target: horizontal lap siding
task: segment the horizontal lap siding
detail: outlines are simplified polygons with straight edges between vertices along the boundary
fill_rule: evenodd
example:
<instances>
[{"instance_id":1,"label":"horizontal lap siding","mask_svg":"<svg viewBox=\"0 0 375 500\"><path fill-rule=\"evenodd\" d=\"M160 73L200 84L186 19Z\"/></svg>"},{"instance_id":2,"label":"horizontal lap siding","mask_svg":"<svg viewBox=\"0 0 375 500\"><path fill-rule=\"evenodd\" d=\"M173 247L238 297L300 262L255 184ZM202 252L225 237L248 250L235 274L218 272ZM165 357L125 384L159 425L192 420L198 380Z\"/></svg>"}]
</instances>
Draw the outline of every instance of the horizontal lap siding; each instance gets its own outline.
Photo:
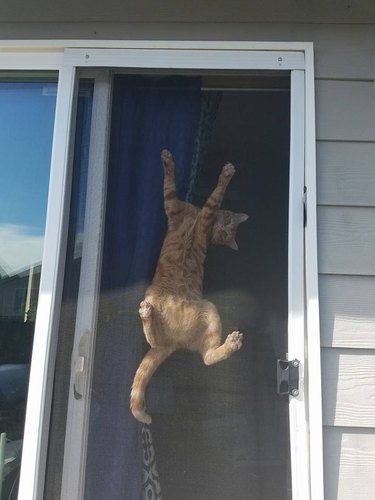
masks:
<instances>
[{"instance_id":1,"label":"horizontal lap siding","mask_svg":"<svg viewBox=\"0 0 375 500\"><path fill-rule=\"evenodd\" d=\"M227 0L212 0L184 2L178 2L171 0L164 0L156 4L151 0L129 0L122 2L115 0L79 0L55 0L54 2L18 0L3 0L0 4L0 18L7 22L81 22L104 21L116 23L121 21L136 22L179 22L189 23L214 22L265 22L318 23L322 22L347 23L368 23L370 19L375 20L375 7L372 0L358 0L354 2L342 1L328 2L324 0L316 0L308 2L281 2L277 0L233 0L229 8Z\"/></svg>"},{"instance_id":2,"label":"horizontal lap siding","mask_svg":"<svg viewBox=\"0 0 375 500\"><path fill-rule=\"evenodd\" d=\"M375 142L349 142L327 141L319 141L317 145L317 196L319 205L358 206L375 207Z\"/></svg>"},{"instance_id":3,"label":"horizontal lap siding","mask_svg":"<svg viewBox=\"0 0 375 500\"><path fill-rule=\"evenodd\" d=\"M319 273L366 275L375 275L375 208L359 207L331 207L326 206L318 208L318 235Z\"/></svg>"},{"instance_id":4,"label":"horizontal lap siding","mask_svg":"<svg viewBox=\"0 0 375 500\"><path fill-rule=\"evenodd\" d=\"M338 275L320 275L319 284L321 328L321 347L337 347L352 348L375 349L375 280L372 276Z\"/></svg>"},{"instance_id":5,"label":"horizontal lap siding","mask_svg":"<svg viewBox=\"0 0 375 500\"><path fill-rule=\"evenodd\" d=\"M322 348L322 374L324 382L323 389L324 423L330 426L375 427L375 358L373 350L351 349L342 349Z\"/></svg>"},{"instance_id":6,"label":"horizontal lap siding","mask_svg":"<svg viewBox=\"0 0 375 500\"><path fill-rule=\"evenodd\" d=\"M355 68L358 73L341 77L329 76L316 79L318 239L319 286L321 329L324 444L325 500L373 500L375 488L375 424L375 102L373 65L368 58L367 71L363 71L363 66ZM362 63L365 54L374 56L374 43L369 41L363 47ZM346 65L356 64L353 58L347 58ZM335 43L337 51L344 48ZM335 68L335 61L332 57L331 64Z\"/></svg>"},{"instance_id":7,"label":"horizontal lap siding","mask_svg":"<svg viewBox=\"0 0 375 500\"><path fill-rule=\"evenodd\" d=\"M360 429L355 430L343 427L336 427L334 428L325 428L324 433L324 456L325 460L324 464L325 482L325 500L374 500L375 436L372 430Z\"/></svg>"},{"instance_id":8,"label":"horizontal lap siding","mask_svg":"<svg viewBox=\"0 0 375 500\"><path fill-rule=\"evenodd\" d=\"M374 85L373 81L351 81L329 80L318 80L316 83L316 96L317 94L316 107L317 139L326 141L328 140L351 141L375 141L375 102Z\"/></svg>"}]
</instances>

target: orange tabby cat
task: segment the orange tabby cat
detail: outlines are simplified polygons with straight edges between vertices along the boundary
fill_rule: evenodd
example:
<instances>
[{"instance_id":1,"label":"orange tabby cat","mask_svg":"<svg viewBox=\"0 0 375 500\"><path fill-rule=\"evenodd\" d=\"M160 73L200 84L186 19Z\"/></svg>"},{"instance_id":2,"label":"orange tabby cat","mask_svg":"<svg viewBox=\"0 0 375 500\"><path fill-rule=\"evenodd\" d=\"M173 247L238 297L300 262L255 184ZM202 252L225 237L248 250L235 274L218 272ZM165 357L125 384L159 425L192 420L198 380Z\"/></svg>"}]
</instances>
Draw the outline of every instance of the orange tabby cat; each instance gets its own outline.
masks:
<instances>
[{"instance_id":1,"label":"orange tabby cat","mask_svg":"<svg viewBox=\"0 0 375 500\"><path fill-rule=\"evenodd\" d=\"M143 423L150 424L152 419L144 410L145 390L152 376L160 364L177 349L187 349L200 352L206 365L210 365L226 359L242 347L242 333L235 331L229 334L221 345L221 322L216 307L202 297L203 266L210 241L237 249L234 236L237 225L248 218L246 214L234 214L228 211L218 211L225 191L235 171L234 166L228 163L223 168L216 187L201 209L183 201L178 200L174 178L174 164L171 152L164 150L161 154L164 171L164 202L168 220L168 230L161 251L154 277L140 305L139 313L143 324L143 331L151 348L145 356L136 372L131 392L130 405L134 417ZM230 236L225 233L225 226L230 226Z\"/></svg>"}]
</instances>

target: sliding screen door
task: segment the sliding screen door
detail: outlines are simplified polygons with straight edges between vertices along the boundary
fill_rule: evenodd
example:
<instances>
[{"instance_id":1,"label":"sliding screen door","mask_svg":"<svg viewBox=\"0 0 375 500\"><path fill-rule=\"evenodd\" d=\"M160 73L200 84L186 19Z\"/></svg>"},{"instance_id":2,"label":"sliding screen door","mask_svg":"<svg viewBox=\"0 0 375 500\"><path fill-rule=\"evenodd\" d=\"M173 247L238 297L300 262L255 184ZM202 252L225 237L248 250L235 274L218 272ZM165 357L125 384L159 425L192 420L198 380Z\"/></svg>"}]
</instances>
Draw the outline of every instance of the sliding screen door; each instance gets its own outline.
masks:
<instances>
[{"instance_id":1,"label":"sliding screen door","mask_svg":"<svg viewBox=\"0 0 375 500\"><path fill-rule=\"evenodd\" d=\"M122 499L263 499L307 500L308 494L304 386L292 396L278 394L277 360L304 359L304 347L299 327L304 324L303 263L303 233L304 89L303 71L262 72L174 71L122 71L102 69L94 75L88 167L81 161L74 164L74 176L84 182L84 189L73 191L72 206L84 206L78 268L73 310L74 334L61 341L56 376L62 384L56 394L53 409L68 408L51 435L49 457L64 463L62 480L57 470L50 478L54 494L66 499ZM203 298L214 303L220 315L224 338L236 329L244 333L242 348L229 359L207 367L199 354L188 349L177 351L161 365L151 379L146 395L146 407L154 422L148 426L137 421L130 412L129 395L135 372L149 347L144 337L138 311L147 287L153 277L167 227L163 196L163 172L160 155L165 148L172 152L176 165L176 182L179 199L200 208L214 188L223 165L231 161L237 169L224 197L222 209L250 216L236 229L236 245L209 245L202 278ZM70 366L64 361L64 353L73 352Z\"/></svg>"}]
</instances>

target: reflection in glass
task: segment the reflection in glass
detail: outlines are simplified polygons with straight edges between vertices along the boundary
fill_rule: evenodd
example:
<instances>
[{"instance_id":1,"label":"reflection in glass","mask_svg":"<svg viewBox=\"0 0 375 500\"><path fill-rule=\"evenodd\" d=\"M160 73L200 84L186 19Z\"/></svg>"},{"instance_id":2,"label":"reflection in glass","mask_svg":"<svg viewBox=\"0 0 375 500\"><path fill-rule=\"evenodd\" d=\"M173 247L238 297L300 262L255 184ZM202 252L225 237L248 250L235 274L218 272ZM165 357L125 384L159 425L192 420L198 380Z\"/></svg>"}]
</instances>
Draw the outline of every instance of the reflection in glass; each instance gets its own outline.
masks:
<instances>
[{"instance_id":1,"label":"reflection in glass","mask_svg":"<svg viewBox=\"0 0 375 500\"><path fill-rule=\"evenodd\" d=\"M56 98L57 83L51 80L47 82L33 81L12 82L0 80L0 148L2 156L0 169L1 179L0 210L0 431L1 435L0 454L0 499L16 499L23 431L29 369L41 271L52 140Z\"/></svg>"},{"instance_id":2,"label":"reflection in glass","mask_svg":"<svg viewBox=\"0 0 375 500\"><path fill-rule=\"evenodd\" d=\"M89 153L94 84L93 80L81 79L79 83L74 144L73 168L67 248L65 262L65 270L58 339L55 367L53 397L50 425L50 435L48 451L44 498L47 500L60 498L65 434L70 383L70 371L71 355L73 347L81 266L87 182L89 163Z\"/></svg>"}]
</instances>

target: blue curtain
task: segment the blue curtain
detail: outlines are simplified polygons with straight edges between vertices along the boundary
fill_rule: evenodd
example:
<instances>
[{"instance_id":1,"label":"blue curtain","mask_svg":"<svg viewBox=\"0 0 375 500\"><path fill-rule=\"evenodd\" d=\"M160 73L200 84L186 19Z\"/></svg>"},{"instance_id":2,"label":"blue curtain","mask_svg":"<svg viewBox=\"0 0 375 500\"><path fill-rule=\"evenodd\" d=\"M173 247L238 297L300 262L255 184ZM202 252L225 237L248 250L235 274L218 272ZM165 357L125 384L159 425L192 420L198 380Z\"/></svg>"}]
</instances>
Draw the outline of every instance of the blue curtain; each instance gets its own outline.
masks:
<instances>
[{"instance_id":1,"label":"blue curtain","mask_svg":"<svg viewBox=\"0 0 375 500\"><path fill-rule=\"evenodd\" d=\"M102 282L93 379L85 495L86 500L139 500L142 494L142 426L131 415L129 409L129 394L133 376L146 348L138 315L138 307L146 286L152 277L166 228L163 200L163 173L159 154L163 148L171 149L176 163L176 183L181 199L186 197L200 116L202 97L199 78L173 77L154 79L135 76L116 76L114 84L107 204L102 274Z\"/></svg>"},{"instance_id":2,"label":"blue curtain","mask_svg":"<svg viewBox=\"0 0 375 500\"><path fill-rule=\"evenodd\" d=\"M161 243L165 233L166 219L164 214L162 185L163 175L160 158L160 153L163 148L171 149L176 163L176 182L180 197L184 198L187 190L201 105L200 79L169 78L156 82L149 81L141 77L120 78L116 81L114 93L110 167L111 171L109 180L105 248L103 283L104 288L128 285L141 280L148 280L152 276Z\"/></svg>"}]
</instances>

